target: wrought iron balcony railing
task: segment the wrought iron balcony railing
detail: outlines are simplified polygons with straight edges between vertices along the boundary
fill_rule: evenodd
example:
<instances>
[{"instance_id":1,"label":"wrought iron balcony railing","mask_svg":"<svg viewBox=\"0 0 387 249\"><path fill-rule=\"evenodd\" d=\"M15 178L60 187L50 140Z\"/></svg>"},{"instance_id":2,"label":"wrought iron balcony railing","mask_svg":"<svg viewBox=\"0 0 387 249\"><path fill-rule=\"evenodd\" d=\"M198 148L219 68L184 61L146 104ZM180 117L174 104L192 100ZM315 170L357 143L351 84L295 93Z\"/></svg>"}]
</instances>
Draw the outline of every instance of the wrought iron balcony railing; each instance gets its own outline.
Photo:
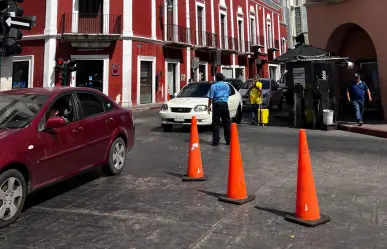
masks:
<instances>
[{"instance_id":1,"label":"wrought iron balcony railing","mask_svg":"<svg viewBox=\"0 0 387 249\"><path fill-rule=\"evenodd\" d=\"M224 50L229 50L238 51L239 45L238 39L233 37L226 36L222 36L220 37L221 43L220 41L221 45L220 48Z\"/></svg>"},{"instance_id":2,"label":"wrought iron balcony railing","mask_svg":"<svg viewBox=\"0 0 387 249\"><path fill-rule=\"evenodd\" d=\"M59 27L58 33L69 33L92 34L122 34L122 19L121 15L117 14L111 14L89 13L66 13L62 15L61 21Z\"/></svg>"},{"instance_id":3,"label":"wrought iron balcony railing","mask_svg":"<svg viewBox=\"0 0 387 249\"><path fill-rule=\"evenodd\" d=\"M191 38L190 29L186 27L172 24L166 24L165 27L166 33L165 31L165 36L164 41L167 42L185 44L191 44Z\"/></svg>"},{"instance_id":4,"label":"wrought iron balcony railing","mask_svg":"<svg viewBox=\"0 0 387 249\"><path fill-rule=\"evenodd\" d=\"M196 45L198 46L211 48L215 48L219 47L219 42L218 37L216 34L208 32L204 32L204 31L202 32L197 32L197 40Z\"/></svg>"}]
</instances>

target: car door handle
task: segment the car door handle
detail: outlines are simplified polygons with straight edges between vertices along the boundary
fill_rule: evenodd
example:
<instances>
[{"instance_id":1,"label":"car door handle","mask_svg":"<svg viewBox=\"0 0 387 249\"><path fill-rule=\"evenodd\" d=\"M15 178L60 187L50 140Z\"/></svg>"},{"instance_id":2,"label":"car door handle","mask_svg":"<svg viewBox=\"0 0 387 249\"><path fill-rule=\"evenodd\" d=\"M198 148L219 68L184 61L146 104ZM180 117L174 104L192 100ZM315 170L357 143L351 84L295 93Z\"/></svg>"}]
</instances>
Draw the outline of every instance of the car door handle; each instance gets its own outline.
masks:
<instances>
[{"instance_id":1,"label":"car door handle","mask_svg":"<svg viewBox=\"0 0 387 249\"><path fill-rule=\"evenodd\" d=\"M107 123L111 123L113 120L113 118L109 118L104 121Z\"/></svg>"},{"instance_id":2,"label":"car door handle","mask_svg":"<svg viewBox=\"0 0 387 249\"><path fill-rule=\"evenodd\" d=\"M71 131L75 134L77 134L83 131L83 128L81 127L79 127L74 129Z\"/></svg>"}]
</instances>

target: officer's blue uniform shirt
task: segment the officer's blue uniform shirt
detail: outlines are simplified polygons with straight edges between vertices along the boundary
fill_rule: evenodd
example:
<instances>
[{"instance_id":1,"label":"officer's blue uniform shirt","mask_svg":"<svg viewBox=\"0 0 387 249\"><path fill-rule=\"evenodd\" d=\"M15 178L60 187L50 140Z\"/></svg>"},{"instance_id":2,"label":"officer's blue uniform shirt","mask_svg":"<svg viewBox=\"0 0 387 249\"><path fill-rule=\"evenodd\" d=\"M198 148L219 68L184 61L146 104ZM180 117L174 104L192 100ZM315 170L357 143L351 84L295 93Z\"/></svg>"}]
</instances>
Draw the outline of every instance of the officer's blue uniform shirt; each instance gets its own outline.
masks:
<instances>
[{"instance_id":1,"label":"officer's blue uniform shirt","mask_svg":"<svg viewBox=\"0 0 387 249\"><path fill-rule=\"evenodd\" d=\"M365 97L365 91L368 90L368 86L362 81L359 83L353 82L352 85L349 90L350 90L350 95L352 100L359 101L364 101Z\"/></svg>"},{"instance_id":2,"label":"officer's blue uniform shirt","mask_svg":"<svg viewBox=\"0 0 387 249\"><path fill-rule=\"evenodd\" d=\"M228 100L231 90L228 84L223 82L222 80L211 85L211 87L207 95L210 99L212 99L214 103L224 102L228 102Z\"/></svg>"}]
</instances>

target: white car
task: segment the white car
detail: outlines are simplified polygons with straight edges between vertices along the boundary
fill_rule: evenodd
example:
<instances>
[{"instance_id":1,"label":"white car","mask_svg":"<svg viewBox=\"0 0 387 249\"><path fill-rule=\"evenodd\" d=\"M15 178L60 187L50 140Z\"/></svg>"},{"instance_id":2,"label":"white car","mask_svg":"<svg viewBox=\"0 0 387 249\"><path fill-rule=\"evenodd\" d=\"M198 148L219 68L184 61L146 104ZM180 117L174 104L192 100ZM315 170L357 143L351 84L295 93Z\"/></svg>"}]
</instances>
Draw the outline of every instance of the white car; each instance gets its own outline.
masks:
<instances>
[{"instance_id":1,"label":"white car","mask_svg":"<svg viewBox=\"0 0 387 249\"><path fill-rule=\"evenodd\" d=\"M268 78L260 78L260 82L262 82L262 92L263 96L262 103L262 108L265 108L272 109L273 106L278 106L278 108L282 108L283 102L283 91L282 89L277 82ZM248 93L249 86L254 82L251 79L246 81L239 91L242 97L243 101L244 107L249 108L251 107L249 97L247 93Z\"/></svg>"},{"instance_id":2,"label":"white car","mask_svg":"<svg viewBox=\"0 0 387 249\"><path fill-rule=\"evenodd\" d=\"M208 103L207 93L214 82L195 82L189 84L182 88L180 92L174 96L174 98L162 105L161 109L159 112L162 128L163 126L164 131L171 131L174 124L175 125L191 125L192 116L196 116L198 126L208 126L212 124L212 113L209 114L207 109ZM231 91L228 102L229 112L230 110L230 116L236 123L240 123L242 120L242 111L243 105L242 98L238 91L231 85L228 83L230 87Z\"/></svg>"}]
</instances>

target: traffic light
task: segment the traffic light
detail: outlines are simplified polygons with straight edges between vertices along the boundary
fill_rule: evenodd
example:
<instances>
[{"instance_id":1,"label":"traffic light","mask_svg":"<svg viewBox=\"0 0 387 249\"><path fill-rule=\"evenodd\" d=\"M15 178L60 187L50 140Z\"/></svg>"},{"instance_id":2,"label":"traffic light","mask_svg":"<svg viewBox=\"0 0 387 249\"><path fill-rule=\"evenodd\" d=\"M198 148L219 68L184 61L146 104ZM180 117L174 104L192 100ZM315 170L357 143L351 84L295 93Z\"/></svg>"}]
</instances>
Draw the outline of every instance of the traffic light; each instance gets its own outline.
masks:
<instances>
[{"instance_id":1,"label":"traffic light","mask_svg":"<svg viewBox=\"0 0 387 249\"><path fill-rule=\"evenodd\" d=\"M73 72L77 70L78 69L77 65L77 61L74 59L70 59L70 61L68 63L68 67L70 72Z\"/></svg>"},{"instance_id":2,"label":"traffic light","mask_svg":"<svg viewBox=\"0 0 387 249\"><path fill-rule=\"evenodd\" d=\"M28 17L22 18L24 13L24 9L20 6L18 6L18 3L23 3L25 0L0 0L0 45L1 53L0 55L7 56L17 55L21 53L22 49L19 43L23 36L19 29L30 29L34 26L36 21L36 17Z\"/></svg>"},{"instance_id":3,"label":"traffic light","mask_svg":"<svg viewBox=\"0 0 387 249\"><path fill-rule=\"evenodd\" d=\"M58 72L63 72L64 66L63 59L59 58L57 59L56 60L55 71Z\"/></svg>"}]
</instances>

